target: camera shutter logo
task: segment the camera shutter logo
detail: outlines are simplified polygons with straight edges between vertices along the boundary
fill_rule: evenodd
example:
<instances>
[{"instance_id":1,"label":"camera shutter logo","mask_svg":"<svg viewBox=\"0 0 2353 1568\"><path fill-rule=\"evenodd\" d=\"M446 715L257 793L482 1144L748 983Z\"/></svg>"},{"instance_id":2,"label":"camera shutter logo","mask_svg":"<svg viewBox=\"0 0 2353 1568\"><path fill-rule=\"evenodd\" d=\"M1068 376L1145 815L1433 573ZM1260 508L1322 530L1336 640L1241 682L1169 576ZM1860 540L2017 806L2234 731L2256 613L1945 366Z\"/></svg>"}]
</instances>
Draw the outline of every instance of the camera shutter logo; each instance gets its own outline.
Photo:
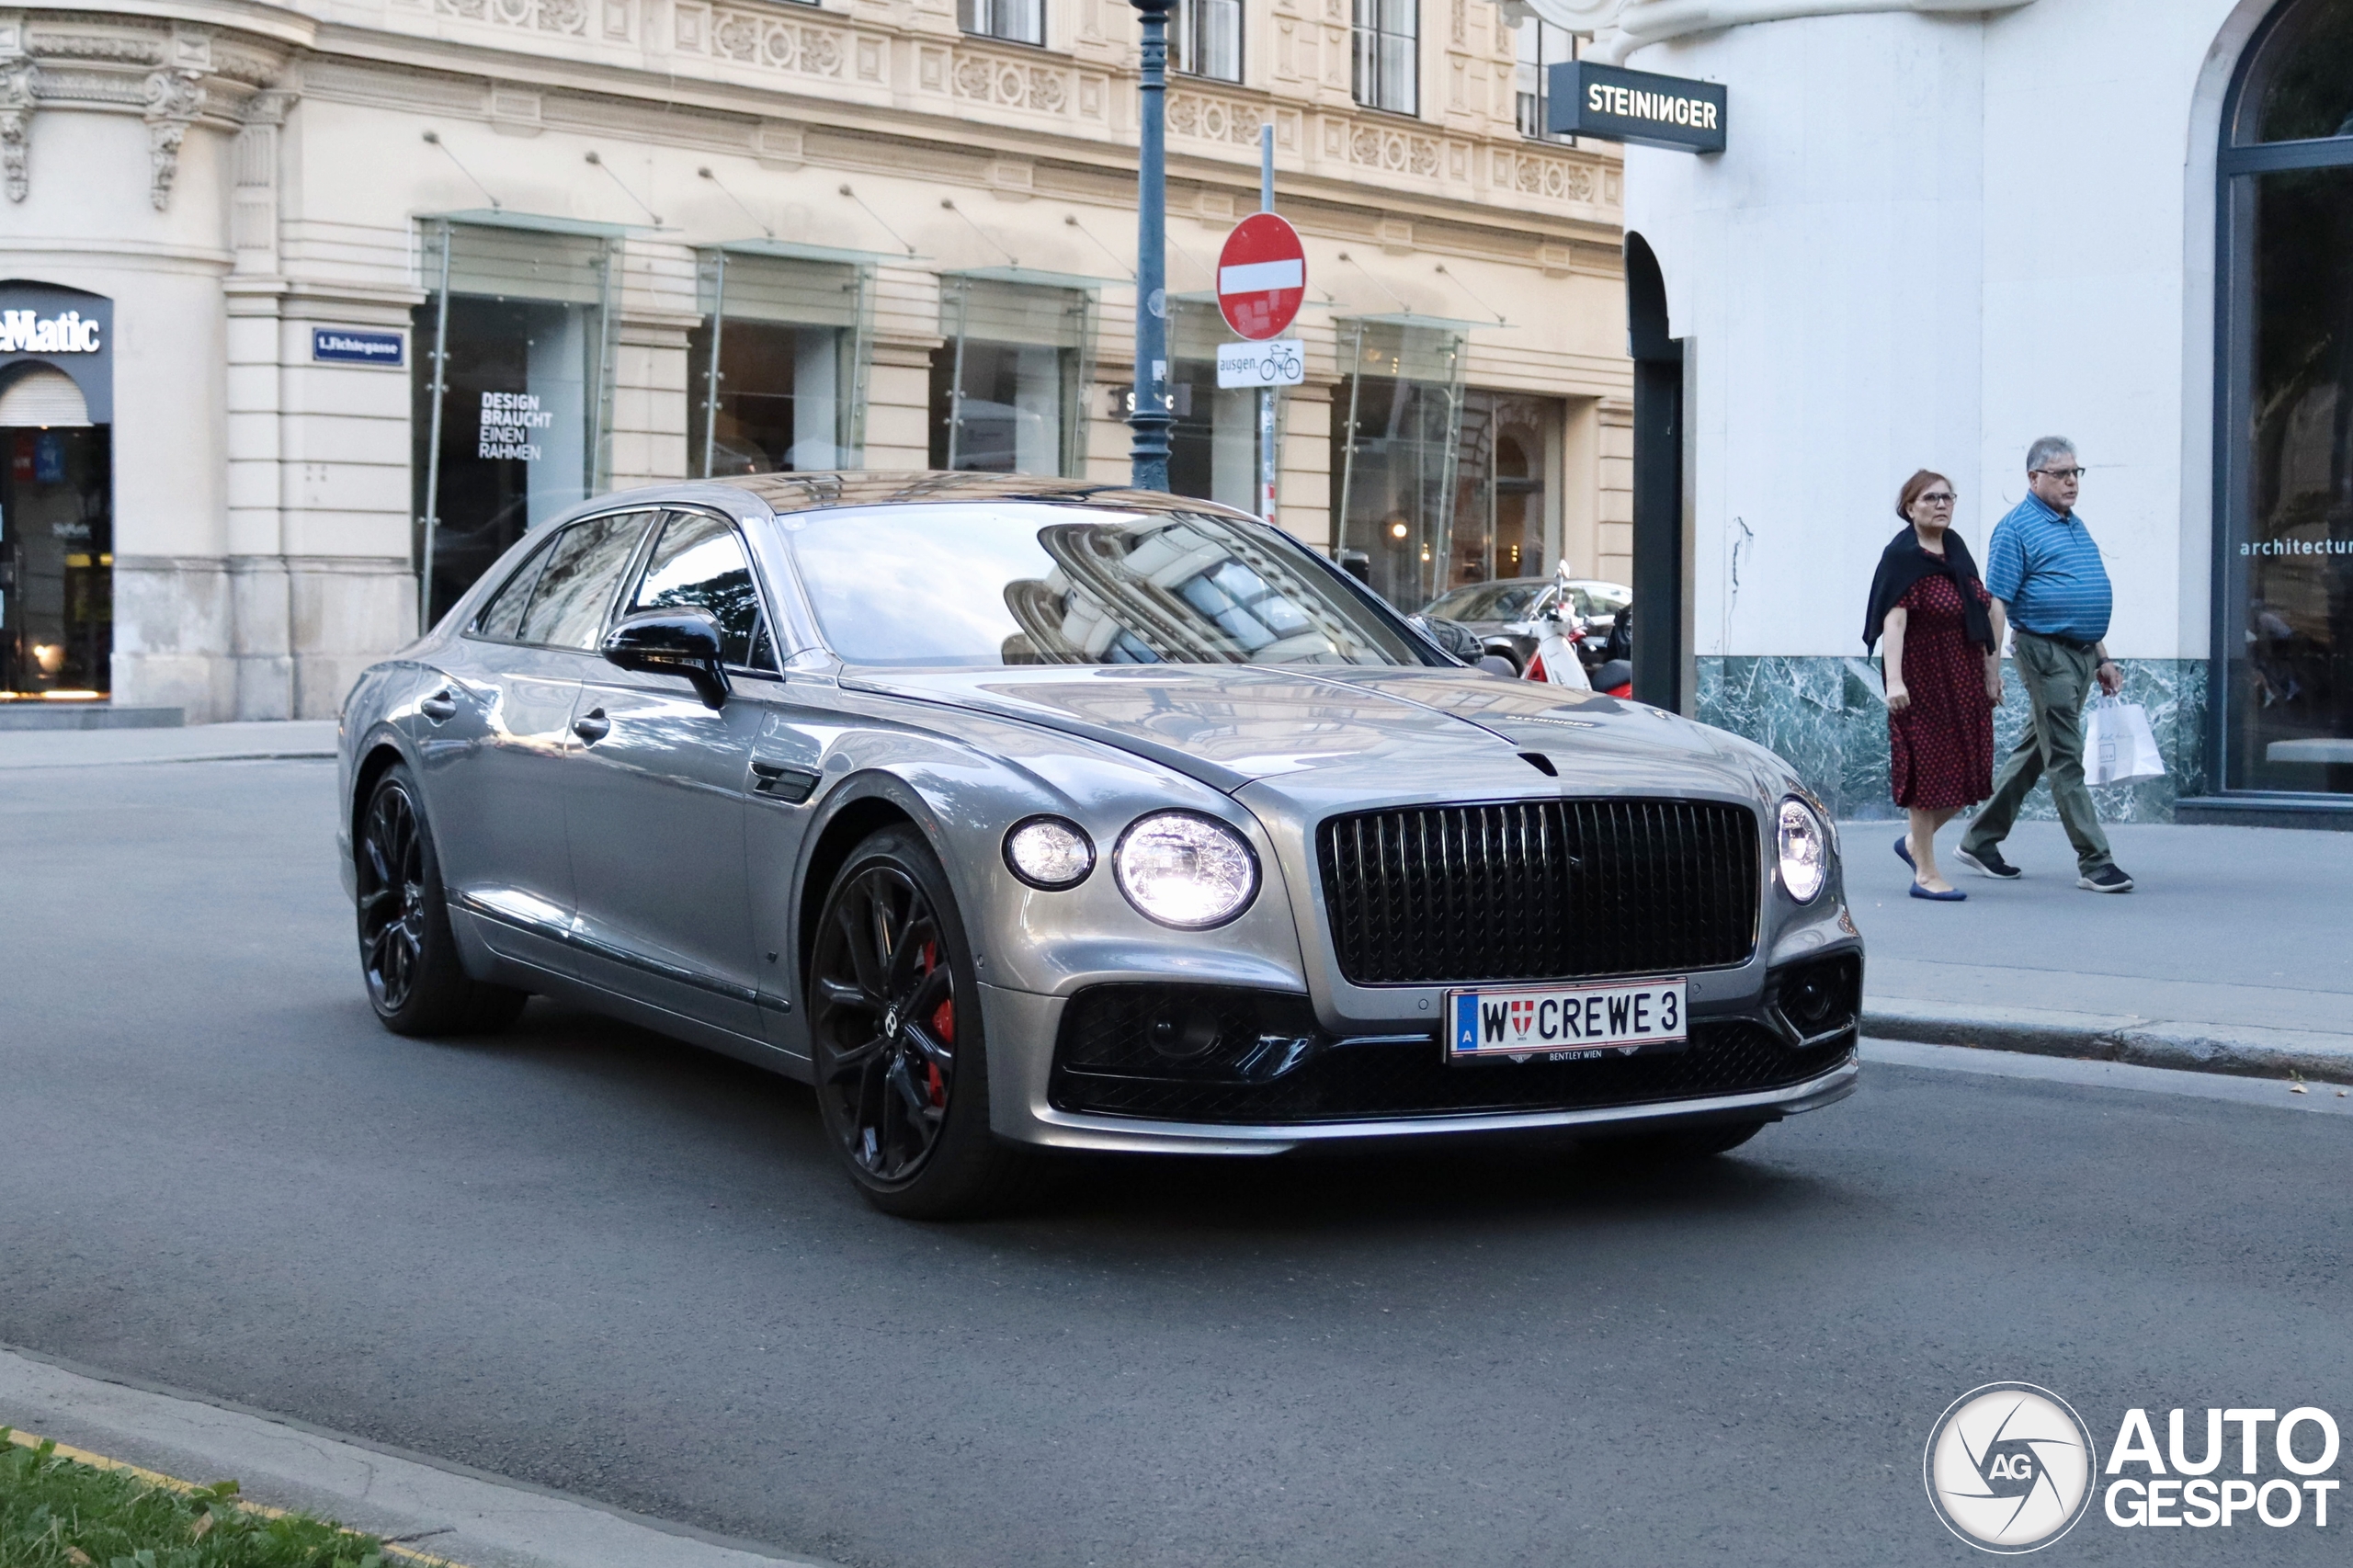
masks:
<instances>
[{"instance_id":1,"label":"camera shutter logo","mask_svg":"<svg viewBox=\"0 0 2353 1568\"><path fill-rule=\"evenodd\" d=\"M2004 1382L1982 1386L1963 1395L1943 1413L1930 1433L1924 1457L1924 1483L1938 1517L1953 1533L1975 1548L1997 1554L2018 1554L2038 1551L2064 1536L2089 1508L2097 1472L2097 1456L2088 1429L2074 1410L2050 1391L2026 1383Z\"/></svg>"}]
</instances>

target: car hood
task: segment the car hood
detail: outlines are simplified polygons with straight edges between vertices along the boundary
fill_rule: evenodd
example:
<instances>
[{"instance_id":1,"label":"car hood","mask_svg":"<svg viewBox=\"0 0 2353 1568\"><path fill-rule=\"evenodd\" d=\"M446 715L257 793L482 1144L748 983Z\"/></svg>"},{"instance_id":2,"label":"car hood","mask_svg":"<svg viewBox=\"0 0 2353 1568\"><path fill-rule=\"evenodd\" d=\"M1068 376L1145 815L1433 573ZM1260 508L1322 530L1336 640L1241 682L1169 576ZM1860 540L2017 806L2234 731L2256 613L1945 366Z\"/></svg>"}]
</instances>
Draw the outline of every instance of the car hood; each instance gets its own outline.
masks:
<instances>
[{"instance_id":1,"label":"car hood","mask_svg":"<svg viewBox=\"0 0 2353 1568\"><path fill-rule=\"evenodd\" d=\"M1778 789L1778 759L1733 737L1646 706L1538 683L1506 680L1466 669L1211 665L1041 665L947 670L844 669L845 687L976 710L1081 735L1152 759L1228 793L1262 780L1301 801L1542 794L1549 790L1765 795ZM1555 786L1522 753L1545 756L1558 775Z\"/></svg>"}]
</instances>

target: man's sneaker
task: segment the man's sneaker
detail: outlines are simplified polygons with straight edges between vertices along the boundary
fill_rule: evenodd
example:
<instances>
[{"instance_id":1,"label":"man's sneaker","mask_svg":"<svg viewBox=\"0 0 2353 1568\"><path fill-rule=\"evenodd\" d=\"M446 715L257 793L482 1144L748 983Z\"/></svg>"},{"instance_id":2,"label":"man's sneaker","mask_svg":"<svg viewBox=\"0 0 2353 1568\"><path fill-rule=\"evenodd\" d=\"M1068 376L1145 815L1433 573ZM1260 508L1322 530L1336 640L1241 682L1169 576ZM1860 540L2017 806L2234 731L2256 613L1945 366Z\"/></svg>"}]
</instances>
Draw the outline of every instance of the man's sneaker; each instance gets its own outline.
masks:
<instances>
[{"instance_id":1,"label":"man's sneaker","mask_svg":"<svg viewBox=\"0 0 2353 1568\"><path fill-rule=\"evenodd\" d=\"M2110 893L2121 893L2132 892L2134 885L2132 879L2111 863L2079 877L2079 887L2095 892Z\"/></svg>"},{"instance_id":2,"label":"man's sneaker","mask_svg":"<svg viewBox=\"0 0 2353 1568\"><path fill-rule=\"evenodd\" d=\"M1972 853L1964 847L1955 848L1955 856L1963 864L1988 877L1999 880L2014 880L2022 876L2021 870L2006 862L1996 849L1990 847L1982 853Z\"/></svg>"}]
</instances>

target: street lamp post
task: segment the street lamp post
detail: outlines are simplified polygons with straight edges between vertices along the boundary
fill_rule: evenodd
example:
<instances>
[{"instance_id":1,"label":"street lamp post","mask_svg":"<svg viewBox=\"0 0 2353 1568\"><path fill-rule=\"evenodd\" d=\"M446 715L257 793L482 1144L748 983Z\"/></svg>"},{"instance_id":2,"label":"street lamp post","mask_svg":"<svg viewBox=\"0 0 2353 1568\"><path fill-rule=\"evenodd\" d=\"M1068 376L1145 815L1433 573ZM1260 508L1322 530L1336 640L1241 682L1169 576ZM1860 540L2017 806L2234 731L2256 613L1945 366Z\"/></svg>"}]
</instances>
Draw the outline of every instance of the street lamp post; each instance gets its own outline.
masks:
<instances>
[{"instance_id":1,"label":"street lamp post","mask_svg":"<svg viewBox=\"0 0 2353 1568\"><path fill-rule=\"evenodd\" d=\"M1167 46L1166 25L1171 0L1130 0L1142 18L1137 310L1135 330L1135 394L1131 414L1131 485L1138 490L1168 490L1170 413L1165 256L1165 105Z\"/></svg>"}]
</instances>

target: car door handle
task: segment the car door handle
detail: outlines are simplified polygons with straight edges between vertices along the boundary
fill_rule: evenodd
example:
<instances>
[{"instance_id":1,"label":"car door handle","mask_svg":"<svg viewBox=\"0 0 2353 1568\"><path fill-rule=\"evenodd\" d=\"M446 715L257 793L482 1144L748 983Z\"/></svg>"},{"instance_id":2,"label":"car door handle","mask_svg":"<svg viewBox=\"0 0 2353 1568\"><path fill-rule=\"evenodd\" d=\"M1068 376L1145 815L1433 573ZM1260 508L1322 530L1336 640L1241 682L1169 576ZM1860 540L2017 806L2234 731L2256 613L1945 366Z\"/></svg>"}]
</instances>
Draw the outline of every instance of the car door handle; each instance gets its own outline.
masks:
<instances>
[{"instance_id":1,"label":"car door handle","mask_svg":"<svg viewBox=\"0 0 2353 1568\"><path fill-rule=\"evenodd\" d=\"M448 721L456 715L457 706L453 690L446 687L438 692L418 701L418 710L427 718L438 724Z\"/></svg>"},{"instance_id":2,"label":"car door handle","mask_svg":"<svg viewBox=\"0 0 2353 1568\"><path fill-rule=\"evenodd\" d=\"M585 743L593 744L606 737L611 730L611 722L602 709L598 709L574 722L573 732Z\"/></svg>"},{"instance_id":3,"label":"car door handle","mask_svg":"<svg viewBox=\"0 0 2353 1568\"><path fill-rule=\"evenodd\" d=\"M754 792L794 805L807 801L821 777L816 771L786 764L756 758L751 765L755 778Z\"/></svg>"}]
</instances>

